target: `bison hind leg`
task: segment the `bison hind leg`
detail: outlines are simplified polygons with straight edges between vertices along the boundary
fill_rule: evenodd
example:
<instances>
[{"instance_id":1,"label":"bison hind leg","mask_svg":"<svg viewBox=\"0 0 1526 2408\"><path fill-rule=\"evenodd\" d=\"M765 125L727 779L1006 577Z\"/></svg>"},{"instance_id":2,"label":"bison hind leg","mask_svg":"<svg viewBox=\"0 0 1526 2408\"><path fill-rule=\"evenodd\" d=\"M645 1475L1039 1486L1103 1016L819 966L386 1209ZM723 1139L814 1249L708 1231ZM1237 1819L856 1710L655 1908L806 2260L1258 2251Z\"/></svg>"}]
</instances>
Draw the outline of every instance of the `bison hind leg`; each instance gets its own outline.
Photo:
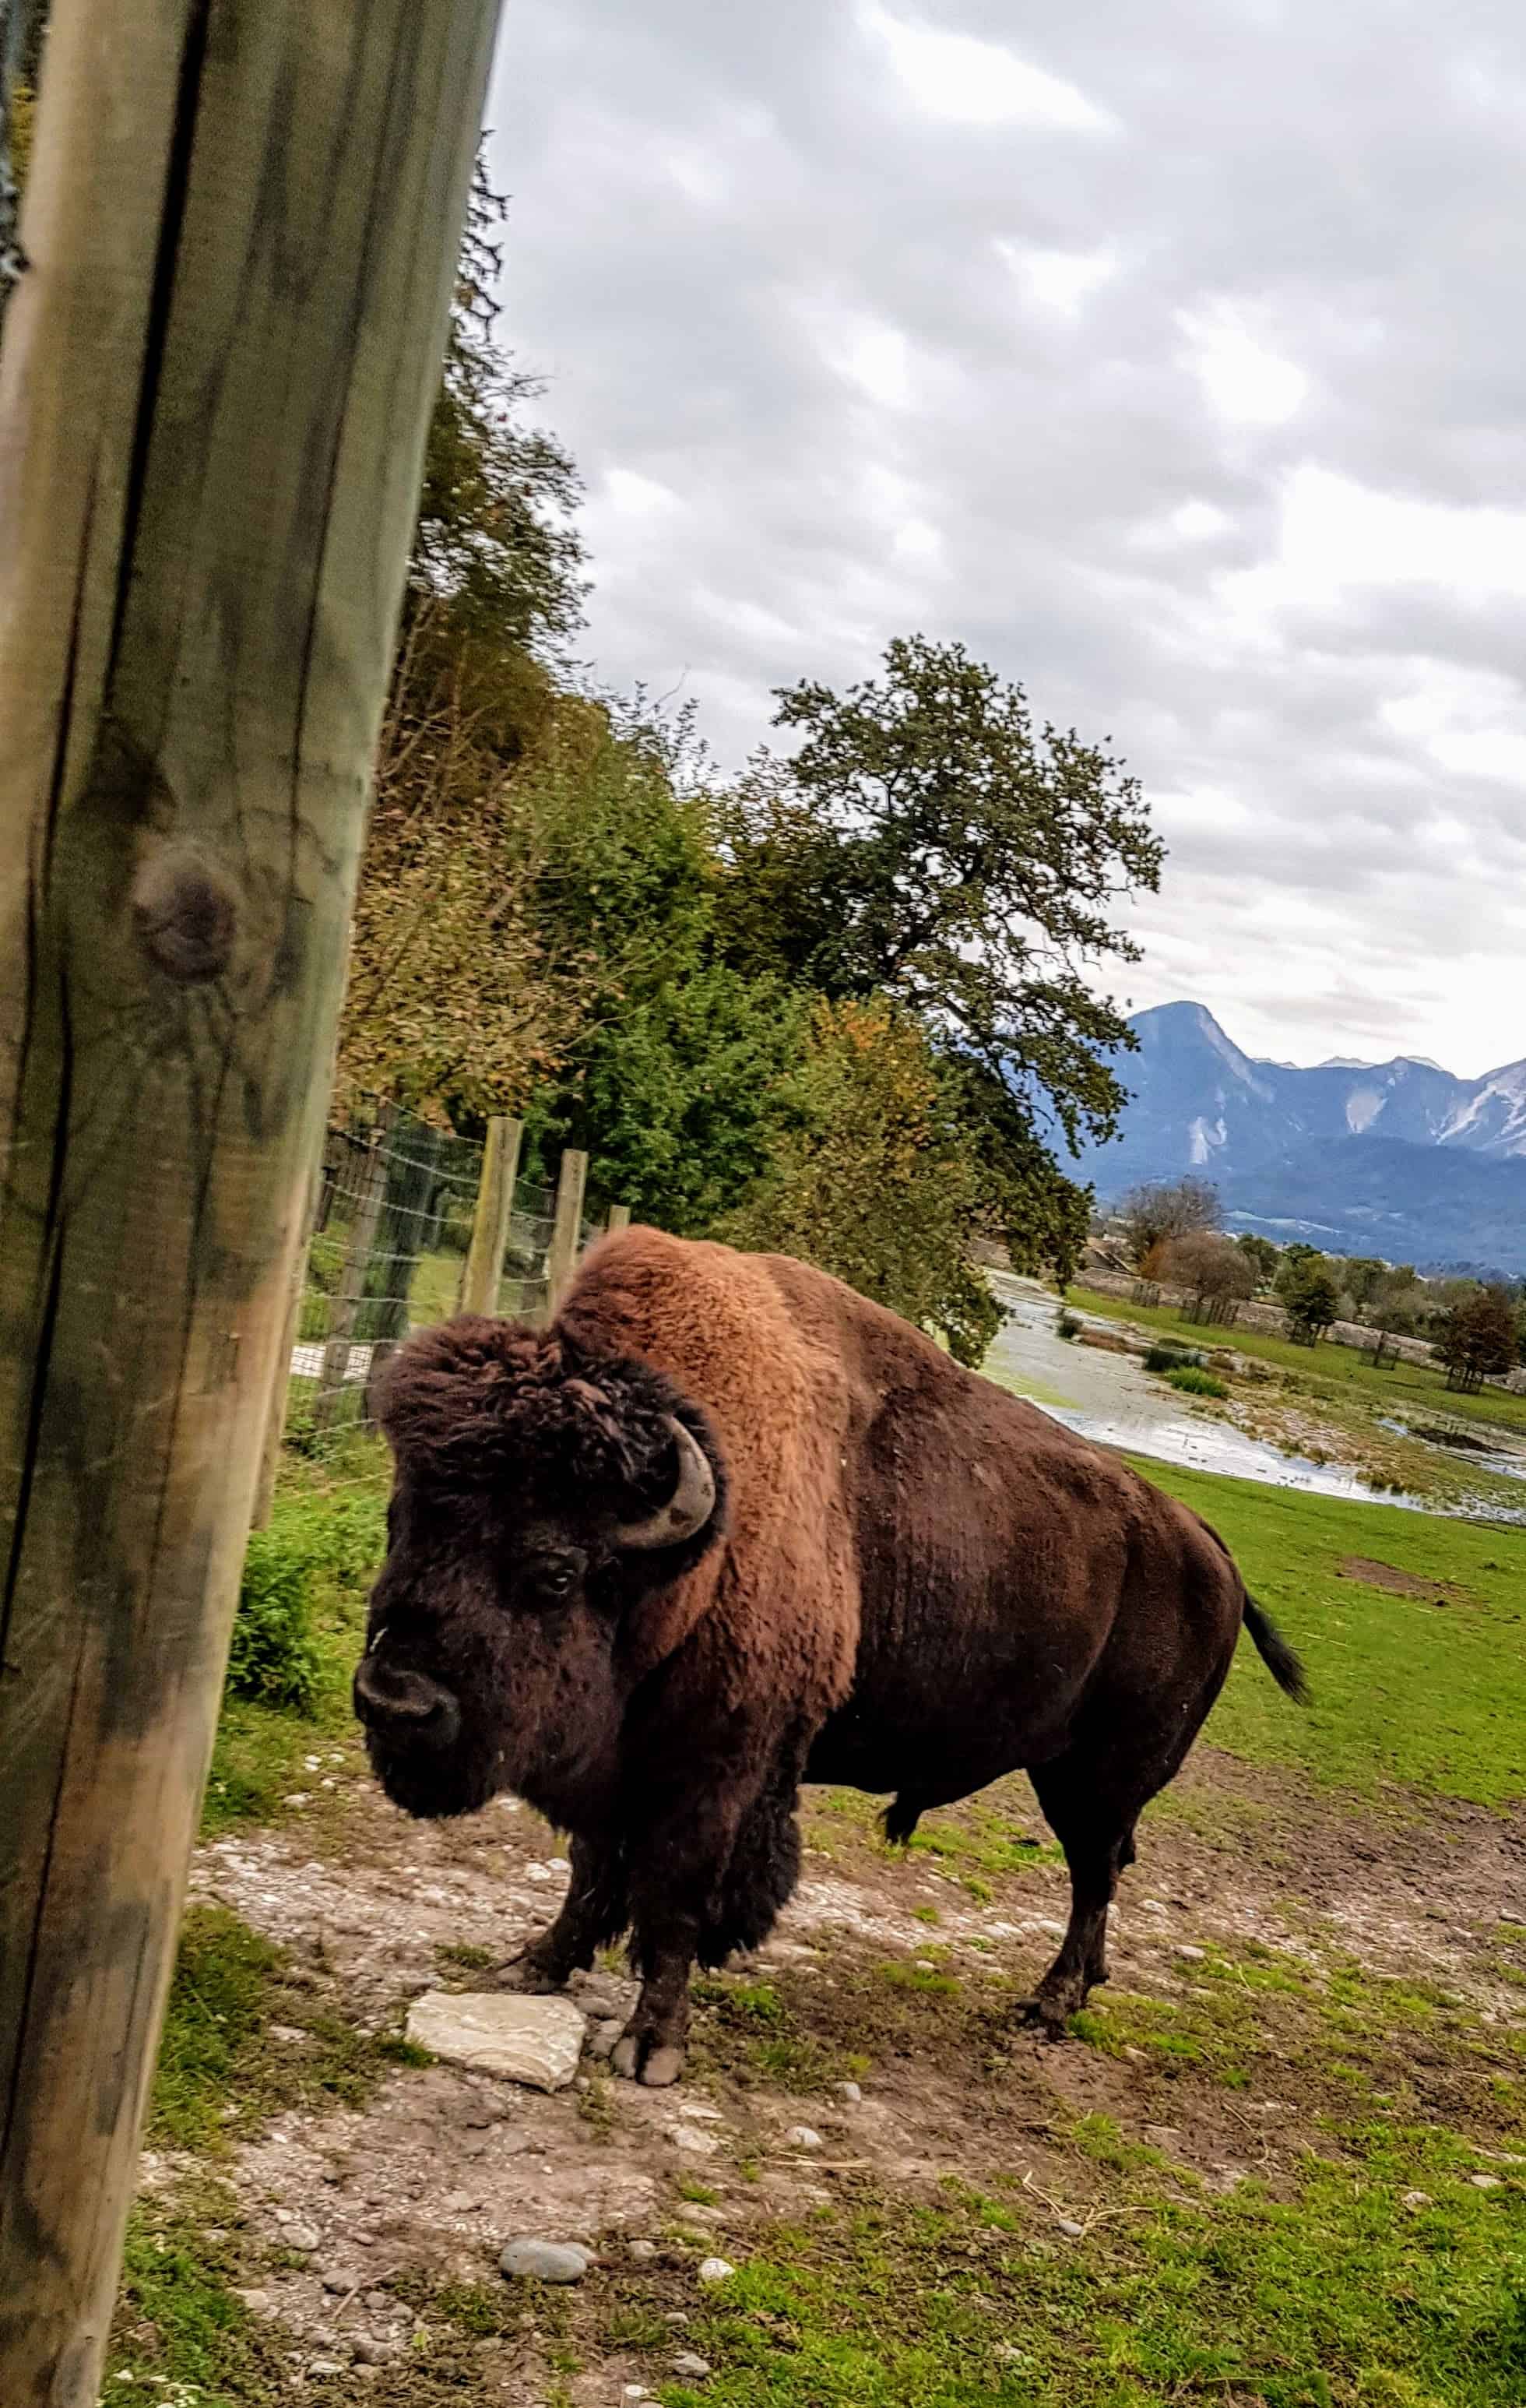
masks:
<instances>
[{"instance_id":1,"label":"bison hind leg","mask_svg":"<svg viewBox=\"0 0 1526 2408\"><path fill-rule=\"evenodd\" d=\"M904 1795L897 1795L885 1809L880 1819L884 1836L888 1845L903 1847L908 1845L920 1821L923 1807L921 1800Z\"/></svg>"},{"instance_id":2,"label":"bison hind leg","mask_svg":"<svg viewBox=\"0 0 1526 2408\"><path fill-rule=\"evenodd\" d=\"M792 1772L777 1776L761 1795L741 1828L720 1889L717 1909L702 1931L696 1955L706 1971L720 1967L732 1956L750 1954L767 1938L799 1882L801 1845L797 1818L798 1781Z\"/></svg>"}]
</instances>

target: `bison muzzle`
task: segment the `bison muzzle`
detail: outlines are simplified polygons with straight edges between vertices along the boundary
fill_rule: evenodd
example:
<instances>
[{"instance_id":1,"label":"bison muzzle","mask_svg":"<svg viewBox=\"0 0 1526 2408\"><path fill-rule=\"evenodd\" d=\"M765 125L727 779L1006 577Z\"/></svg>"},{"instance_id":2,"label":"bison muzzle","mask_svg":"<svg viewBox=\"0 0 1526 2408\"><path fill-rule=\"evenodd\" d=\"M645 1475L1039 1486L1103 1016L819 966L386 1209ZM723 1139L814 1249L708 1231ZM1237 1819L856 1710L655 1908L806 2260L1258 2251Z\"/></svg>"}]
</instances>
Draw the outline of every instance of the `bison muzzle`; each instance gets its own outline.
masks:
<instances>
[{"instance_id":1,"label":"bison muzzle","mask_svg":"<svg viewBox=\"0 0 1526 2408\"><path fill-rule=\"evenodd\" d=\"M389 1796L415 1816L462 1815L513 1791L571 1835L572 1885L560 1914L509 1971L523 1987L557 1987L627 1929L642 1990L614 2060L620 2071L662 2085L681 2071L693 1963L713 1967L764 1940L799 1877L799 1784L817 1780L890 1795L886 1831L905 1841L921 1815L1024 1767L1068 1860L1074 1904L1064 1942L1026 2012L1054 2036L1105 1974L1106 1914L1143 1806L1175 1775L1218 1694L1245 1626L1284 1688L1301 1694L1298 1662L1248 1598L1225 1546L1203 1522L1110 1456L953 1361L891 1314L807 1266L635 1228L595 1249L549 1330L465 1317L410 1340L380 1374L380 1411L396 1466L388 1541L353 1692L374 1767Z\"/></svg>"}]
</instances>

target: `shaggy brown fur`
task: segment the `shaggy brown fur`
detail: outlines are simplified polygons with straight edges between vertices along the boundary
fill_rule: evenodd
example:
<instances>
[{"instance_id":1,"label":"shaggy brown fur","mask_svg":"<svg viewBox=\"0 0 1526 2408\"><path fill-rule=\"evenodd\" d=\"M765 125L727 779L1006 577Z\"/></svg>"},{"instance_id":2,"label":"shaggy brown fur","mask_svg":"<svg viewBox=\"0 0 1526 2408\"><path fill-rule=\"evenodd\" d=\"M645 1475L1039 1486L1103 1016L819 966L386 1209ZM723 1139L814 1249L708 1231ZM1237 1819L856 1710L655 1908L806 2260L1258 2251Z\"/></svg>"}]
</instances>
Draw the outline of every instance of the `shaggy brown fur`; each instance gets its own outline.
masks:
<instances>
[{"instance_id":1,"label":"shaggy brown fur","mask_svg":"<svg viewBox=\"0 0 1526 2408\"><path fill-rule=\"evenodd\" d=\"M464 1813L513 1787L573 1834L573 1885L561 1916L521 1962L525 1984L554 1985L629 1925L644 1990L616 2063L649 2081L673 2080L681 2066L690 1970L763 1938L797 1879L796 1797L803 1777L893 1794L886 1828L905 1840L920 1814L1025 1766L1072 1868L1072 1924L1032 2011L1054 2033L1105 1973L1105 1913L1141 1808L1178 1769L1226 1675L1244 1616L1282 1685L1297 1690L1297 1664L1254 1607L1216 1534L1123 1465L953 1361L904 1323L809 1267L634 1229L593 1252L549 1333L467 1318L408 1342L383 1374L382 1417L397 1460L389 1557L376 1589L356 1702L388 1792L416 1813ZM678 1547L632 1553L620 1534L675 1486L672 1415L698 1439L718 1476L715 1513Z\"/></svg>"}]
</instances>

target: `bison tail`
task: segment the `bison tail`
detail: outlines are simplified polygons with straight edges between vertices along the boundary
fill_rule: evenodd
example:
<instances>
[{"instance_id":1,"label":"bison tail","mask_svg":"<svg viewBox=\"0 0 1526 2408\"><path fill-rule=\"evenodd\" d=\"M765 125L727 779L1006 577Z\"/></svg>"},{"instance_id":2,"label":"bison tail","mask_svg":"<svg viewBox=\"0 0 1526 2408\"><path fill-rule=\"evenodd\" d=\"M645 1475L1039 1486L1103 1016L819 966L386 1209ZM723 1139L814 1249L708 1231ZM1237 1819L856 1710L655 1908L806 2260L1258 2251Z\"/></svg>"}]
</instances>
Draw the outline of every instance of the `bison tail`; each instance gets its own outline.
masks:
<instances>
[{"instance_id":1,"label":"bison tail","mask_svg":"<svg viewBox=\"0 0 1526 2408\"><path fill-rule=\"evenodd\" d=\"M1273 1620L1247 1595L1244 1607L1244 1623L1260 1655L1281 1689L1298 1703L1309 1703L1310 1691L1301 1659L1282 1636Z\"/></svg>"}]
</instances>

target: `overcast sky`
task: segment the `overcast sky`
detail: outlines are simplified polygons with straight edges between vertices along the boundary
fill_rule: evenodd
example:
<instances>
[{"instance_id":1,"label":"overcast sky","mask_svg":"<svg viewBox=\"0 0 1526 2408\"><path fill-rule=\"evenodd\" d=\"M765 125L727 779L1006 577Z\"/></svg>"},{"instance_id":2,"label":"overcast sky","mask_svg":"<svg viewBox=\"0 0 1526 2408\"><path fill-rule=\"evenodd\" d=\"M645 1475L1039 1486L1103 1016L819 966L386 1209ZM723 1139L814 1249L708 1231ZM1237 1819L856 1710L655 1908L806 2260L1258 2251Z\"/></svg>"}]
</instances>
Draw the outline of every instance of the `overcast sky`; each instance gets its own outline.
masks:
<instances>
[{"instance_id":1,"label":"overcast sky","mask_svg":"<svg viewBox=\"0 0 1526 2408\"><path fill-rule=\"evenodd\" d=\"M1147 959L1113 983L1134 1005L1201 999L1247 1050L1291 1060L1419 1052L1468 1075L1526 1054L1526 27L1518 0L931 0L921 11L870 0L508 0L490 108L497 181L512 194L504 330L523 363L550 379L542 411L579 461L595 586L585 649L605 681L696 696L712 747L734 763L765 737L775 684L866 676L895 633L955 637L1026 687L1036 712L1116 745L1143 781L1170 852L1161 895L1130 913Z\"/></svg>"}]
</instances>

